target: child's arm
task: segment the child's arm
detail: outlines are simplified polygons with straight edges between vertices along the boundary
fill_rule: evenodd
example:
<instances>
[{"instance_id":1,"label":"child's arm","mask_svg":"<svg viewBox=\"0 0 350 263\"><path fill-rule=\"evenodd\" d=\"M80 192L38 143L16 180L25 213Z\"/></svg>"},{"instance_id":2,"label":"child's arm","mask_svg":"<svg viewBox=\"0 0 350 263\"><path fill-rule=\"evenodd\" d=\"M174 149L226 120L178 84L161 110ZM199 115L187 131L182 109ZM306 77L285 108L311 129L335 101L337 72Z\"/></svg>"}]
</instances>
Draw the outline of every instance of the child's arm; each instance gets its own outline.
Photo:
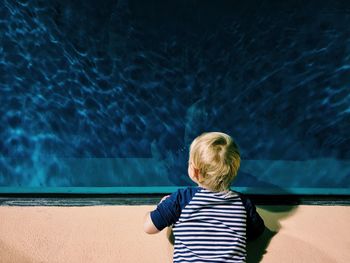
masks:
<instances>
[{"instance_id":1,"label":"child's arm","mask_svg":"<svg viewBox=\"0 0 350 263\"><path fill-rule=\"evenodd\" d=\"M247 231L246 229L247 240L250 241L255 239L261 235L264 231L265 229L265 225L263 220L256 210L256 209L255 205L251 202L251 200L246 197L242 196L242 200L246 210L247 214L247 227L246 225Z\"/></svg>"},{"instance_id":2,"label":"child's arm","mask_svg":"<svg viewBox=\"0 0 350 263\"><path fill-rule=\"evenodd\" d=\"M161 231L157 229L153 223L153 222L150 216L150 212L147 212L146 216L145 214L144 223L144 231L148 234L155 234Z\"/></svg>"},{"instance_id":3,"label":"child's arm","mask_svg":"<svg viewBox=\"0 0 350 263\"><path fill-rule=\"evenodd\" d=\"M144 231L147 233L157 233L161 231L165 228L175 224L179 218L182 210L189 202L197 191L199 191L199 187L188 187L183 189L179 189L175 192L168 196L163 197L159 204L158 204L156 209L146 214L144 221Z\"/></svg>"},{"instance_id":4,"label":"child's arm","mask_svg":"<svg viewBox=\"0 0 350 263\"><path fill-rule=\"evenodd\" d=\"M152 220L150 212L147 212L147 213L144 218L144 227L143 225L144 231L148 234L155 234L160 232L161 230L158 229L154 224ZM169 197L169 195L167 195L162 198L158 205L162 203L163 201Z\"/></svg>"}]
</instances>

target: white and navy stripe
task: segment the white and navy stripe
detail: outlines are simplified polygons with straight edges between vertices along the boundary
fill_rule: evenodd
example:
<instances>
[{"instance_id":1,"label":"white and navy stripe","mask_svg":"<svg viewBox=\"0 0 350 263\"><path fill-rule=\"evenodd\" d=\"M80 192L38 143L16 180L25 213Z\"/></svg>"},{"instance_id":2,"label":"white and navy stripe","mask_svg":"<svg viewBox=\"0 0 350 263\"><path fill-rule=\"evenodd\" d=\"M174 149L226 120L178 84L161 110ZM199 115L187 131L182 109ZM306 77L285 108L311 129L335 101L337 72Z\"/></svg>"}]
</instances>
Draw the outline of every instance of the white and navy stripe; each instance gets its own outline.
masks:
<instances>
[{"instance_id":1,"label":"white and navy stripe","mask_svg":"<svg viewBox=\"0 0 350 263\"><path fill-rule=\"evenodd\" d=\"M178 220L174 225L173 230L175 238L174 255L173 262L245 262L246 252L245 248L246 240L246 212L241 200L238 195L232 192L226 193L215 193L205 189L202 189L195 194L190 202L184 207Z\"/></svg>"}]
</instances>

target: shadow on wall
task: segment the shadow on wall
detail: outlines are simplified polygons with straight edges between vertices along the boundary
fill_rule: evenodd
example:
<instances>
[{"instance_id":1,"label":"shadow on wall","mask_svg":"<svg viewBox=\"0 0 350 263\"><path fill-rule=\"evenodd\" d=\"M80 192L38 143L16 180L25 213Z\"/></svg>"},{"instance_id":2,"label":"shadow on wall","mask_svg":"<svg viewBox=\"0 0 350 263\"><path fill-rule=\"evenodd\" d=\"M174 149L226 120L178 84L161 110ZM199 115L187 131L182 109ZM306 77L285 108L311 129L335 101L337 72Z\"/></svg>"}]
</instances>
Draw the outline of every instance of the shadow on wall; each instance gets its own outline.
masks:
<instances>
[{"instance_id":1,"label":"shadow on wall","mask_svg":"<svg viewBox=\"0 0 350 263\"><path fill-rule=\"evenodd\" d=\"M267 251L267 249L273 237L278 233L281 228L280 221L294 214L296 210L297 206L259 206L258 211L265 223L266 227L264 233L260 237L253 241L247 242L247 263L257 263L262 260L264 255Z\"/></svg>"}]
</instances>

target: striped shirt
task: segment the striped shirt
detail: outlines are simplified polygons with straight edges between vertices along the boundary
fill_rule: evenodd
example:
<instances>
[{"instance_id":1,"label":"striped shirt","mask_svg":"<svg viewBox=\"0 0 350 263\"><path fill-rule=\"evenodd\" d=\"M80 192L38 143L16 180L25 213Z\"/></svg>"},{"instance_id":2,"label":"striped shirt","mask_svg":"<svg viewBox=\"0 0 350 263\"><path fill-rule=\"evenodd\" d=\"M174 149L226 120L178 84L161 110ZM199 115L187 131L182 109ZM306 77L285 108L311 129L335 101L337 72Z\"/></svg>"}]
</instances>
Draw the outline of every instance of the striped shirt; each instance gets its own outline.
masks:
<instances>
[{"instance_id":1,"label":"striped shirt","mask_svg":"<svg viewBox=\"0 0 350 263\"><path fill-rule=\"evenodd\" d=\"M232 191L222 192L215 192L199 187L188 187L190 188L181 189L174 193L158 205L156 210L151 212L151 218L157 229L161 230L167 226L173 225L173 231L175 238L173 262L194 262L198 263L235 262L245 262L246 258L246 240L260 234L264 228L264 224L250 200L237 193Z\"/></svg>"}]
</instances>

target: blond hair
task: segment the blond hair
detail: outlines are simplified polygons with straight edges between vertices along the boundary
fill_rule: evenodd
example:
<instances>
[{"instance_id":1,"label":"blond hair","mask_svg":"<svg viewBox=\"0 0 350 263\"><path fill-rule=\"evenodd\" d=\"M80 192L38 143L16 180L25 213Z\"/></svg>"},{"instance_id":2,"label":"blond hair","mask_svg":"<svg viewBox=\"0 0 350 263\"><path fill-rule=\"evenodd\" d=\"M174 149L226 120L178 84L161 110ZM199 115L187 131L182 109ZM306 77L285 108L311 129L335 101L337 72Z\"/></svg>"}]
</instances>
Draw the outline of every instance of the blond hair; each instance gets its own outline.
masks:
<instances>
[{"instance_id":1,"label":"blond hair","mask_svg":"<svg viewBox=\"0 0 350 263\"><path fill-rule=\"evenodd\" d=\"M238 147L231 137L225 133L217 132L211 132L209 133L204 133L196 138L194 140L191 144L189 160L194 167L194 168L198 169L203 181L200 182L202 185L210 190L217 192L229 190L230 184L236 177L240 164L240 155Z\"/></svg>"}]
</instances>

